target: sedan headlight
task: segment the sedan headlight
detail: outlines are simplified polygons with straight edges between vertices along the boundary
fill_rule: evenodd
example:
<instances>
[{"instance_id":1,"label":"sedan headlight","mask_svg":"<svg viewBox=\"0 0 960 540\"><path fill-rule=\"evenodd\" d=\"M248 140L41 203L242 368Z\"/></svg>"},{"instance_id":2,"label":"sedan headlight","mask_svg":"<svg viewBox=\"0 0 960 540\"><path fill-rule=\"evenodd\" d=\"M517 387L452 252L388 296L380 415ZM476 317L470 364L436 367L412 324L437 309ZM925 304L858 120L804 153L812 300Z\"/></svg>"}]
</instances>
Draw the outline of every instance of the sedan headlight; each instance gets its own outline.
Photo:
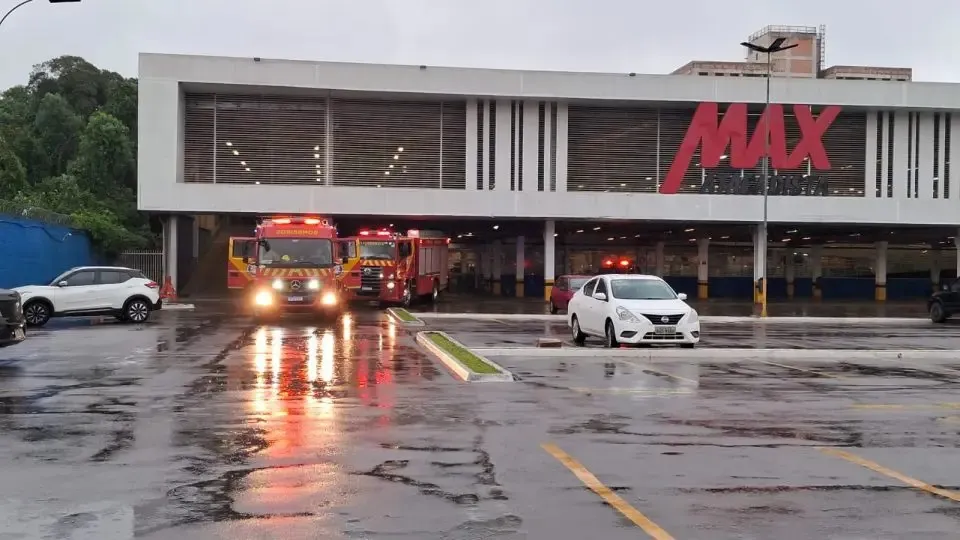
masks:
<instances>
[{"instance_id":1,"label":"sedan headlight","mask_svg":"<svg viewBox=\"0 0 960 540\"><path fill-rule=\"evenodd\" d=\"M320 281L317 279L310 279L312 280L308 281L307 286L308 290L311 290L315 291L320 289Z\"/></svg>"},{"instance_id":2,"label":"sedan headlight","mask_svg":"<svg viewBox=\"0 0 960 540\"><path fill-rule=\"evenodd\" d=\"M283 280L279 279L275 279L272 283L272 288L276 290L282 290L284 285Z\"/></svg>"},{"instance_id":3,"label":"sedan headlight","mask_svg":"<svg viewBox=\"0 0 960 540\"><path fill-rule=\"evenodd\" d=\"M639 319L631 312L627 309L619 305L616 309L616 313L618 317L621 321L634 322L639 322Z\"/></svg>"},{"instance_id":4,"label":"sedan headlight","mask_svg":"<svg viewBox=\"0 0 960 540\"><path fill-rule=\"evenodd\" d=\"M699 319L697 311L693 309L691 309L687 316L687 322L692 324L693 323L698 323Z\"/></svg>"}]
</instances>

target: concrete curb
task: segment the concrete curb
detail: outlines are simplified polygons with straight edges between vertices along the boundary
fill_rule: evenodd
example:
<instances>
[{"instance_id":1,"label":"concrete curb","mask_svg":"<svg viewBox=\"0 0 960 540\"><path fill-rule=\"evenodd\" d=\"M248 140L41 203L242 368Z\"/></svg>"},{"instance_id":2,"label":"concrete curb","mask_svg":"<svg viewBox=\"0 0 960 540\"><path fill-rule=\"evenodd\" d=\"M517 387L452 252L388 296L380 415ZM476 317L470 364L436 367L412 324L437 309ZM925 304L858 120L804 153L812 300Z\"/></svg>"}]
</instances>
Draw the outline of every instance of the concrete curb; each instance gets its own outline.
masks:
<instances>
[{"instance_id":1,"label":"concrete curb","mask_svg":"<svg viewBox=\"0 0 960 540\"><path fill-rule=\"evenodd\" d=\"M396 313L396 308L391 307L386 310L387 314L391 317L397 322L404 325L411 326L425 326L425 322L418 318L418 315L408 311L406 311L416 318L414 321L406 321Z\"/></svg>"},{"instance_id":2,"label":"concrete curb","mask_svg":"<svg viewBox=\"0 0 960 540\"><path fill-rule=\"evenodd\" d=\"M685 349L630 349L626 348L610 349L571 347L556 349L530 348L481 348L471 349L476 355L497 356L556 358L627 358L641 360L702 360L714 362L729 362L743 360L818 360L830 362L841 360L893 360L900 361L923 360L955 360L960 357L960 350L854 350L820 349L747 349L741 348L719 349L702 348L689 350Z\"/></svg>"},{"instance_id":3,"label":"concrete curb","mask_svg":"<svg viewBox=\"0 0 960 540\"><path fill-rule=\"evenodd\" d=\"M515 380L512 373L496 363L464 345L445 333L437 331L423 331L417 333L416 340L419 344L430 352L464 382L511 382ZM453 356L435 344L426 336L430 333L439 334L461 347L468 350L501 372L496 374L481 374L474 372Z\"/></svg>"},{"instance_id":4,"label":"concrete curb","mask_svg":"<svg viewBox=\"0 0 960 540\"><path fill-rule=\"evenodd\" d=\"M161 311L174 311L195 310L195 304L180 304L182 303L166 304L166 303L161 307Z\"/></svg>"},{"instance_id":5,"label":"concrete curb","mask_svg":"<svg viewBox=\"0 0 960 540\"><path fill-rule=\"evenodd\" d=\"M748 316L706 316L702 315L698 318L704 323L746 323L744 322L767 324L802 323L835 324L865 323L881 325L931 325L929 319L918 317L914 318L900 317L892 318L874 317L810 317L806 316L792 317L771 317L763 318ZM566 322L566 315L562 314L555 315L547 314L503 314L481 313L448 313L410 312L421 320L428 319L450 319L540 321Z\"/></svg>"}]
</instances>

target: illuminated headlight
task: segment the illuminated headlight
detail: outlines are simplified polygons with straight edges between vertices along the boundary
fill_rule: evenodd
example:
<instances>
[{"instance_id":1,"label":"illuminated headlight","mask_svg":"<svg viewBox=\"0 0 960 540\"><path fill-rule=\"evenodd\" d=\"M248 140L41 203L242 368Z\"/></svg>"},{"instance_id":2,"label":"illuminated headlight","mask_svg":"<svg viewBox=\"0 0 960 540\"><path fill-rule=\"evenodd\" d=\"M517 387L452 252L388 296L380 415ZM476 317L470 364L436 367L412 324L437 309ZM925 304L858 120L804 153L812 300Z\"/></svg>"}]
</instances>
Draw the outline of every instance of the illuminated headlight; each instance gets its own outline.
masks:
<instances>
[{"instance_id":1,"label":"illuminated headlight","mask_svg":"<svg viewBox=\"0 0 960 540\"><path fill-rule=\"evenodd\" d=\"M387 289L391 290L395 288L395 283L391 281L386 284Z\"/></svg>"},{"instance_id":2,"label":"illuminated headlight","mask_svg":"<svg viewBox=\"0 0 960 540\"><path fill-rule=\"evenodd\" d=\"M389 280L393 280L395 276L393 275L395 274L389 274L389 275L385 277Z\"/></svg>"},{"instance_id":3,"label":"illuminated headlight","mask_svg":"<svg viewBox=\"0 0 960 540\"><path fill-rule=\"evenodd\" d=\"M327 292L322 295L321 300L321 304L325 306L332 306L338 304L338 299L336 294L332 292Z\"/></svg>"},{"instance_id":4,"label":"illuminated headlight","mask_svg":"<svg viewBox=\"0 0 960 540\"><path fill-rule=\"evenodd\" d=\"M691 309L687 316L687 322L691 324L700 322L699 321L699 319L697 311Z\"/></svg>"},{"instance_id":5,"label":"illuminated headlight","mask_svg":"<svg viewBox=\"0 0 960 540\"><path fill-rule=\"evenodd\" d=\"M275 279L272 283L272 288L276 290L282 290L284 286L283 280L279 279Z\"/></svg>"},{"instance_id":6,"label":"illuminated headlight","mask_svg":"<svg viewBox=\"0 0 960 540\"><path fill-rule=\"evenodd\" d=\"M319 290L320 288L320 281L316 279L310 279L312 280L308 281L307 286L308 290Z\"/></svg>"},{"instance_id":7,"label":"illuminated headlight","mask_svg":"<svg viewBox=\"0 0 960 540\"><path fill-rule=\"evenodd\" d=\"M260 306L267 306L272 305L273 301L273 294L269 291L263 290L258 292L255 296L254 301L255 305Z\"/></svg>"},{"instance_id":8,"label":"illuminated headlight","mask_svg":"<svg viewBox=\"0 0 960 540\"><path fill-rule=\"evenodd\" d=\"M619 319L623 321L634 322L639 322L639 319L631 312L627 309L621 306L616 308L616 313Z\"/></svg>"}]
</instances>

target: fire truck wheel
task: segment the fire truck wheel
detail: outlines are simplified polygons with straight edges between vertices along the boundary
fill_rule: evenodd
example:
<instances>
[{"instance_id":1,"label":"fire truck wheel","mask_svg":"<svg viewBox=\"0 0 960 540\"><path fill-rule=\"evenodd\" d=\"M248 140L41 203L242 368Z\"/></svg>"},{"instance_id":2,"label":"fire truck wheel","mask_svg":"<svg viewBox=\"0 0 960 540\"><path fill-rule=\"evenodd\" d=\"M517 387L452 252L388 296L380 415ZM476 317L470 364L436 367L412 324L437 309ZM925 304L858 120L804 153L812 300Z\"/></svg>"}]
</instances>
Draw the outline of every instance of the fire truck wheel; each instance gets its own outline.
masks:
<instances>
[{"instance_id":1,"label":"fire truck wheel","mask_svg":"<svg viewBox=\"0 0 960 540\"><path fill-rule=\"evenodd\" d=\"M440 292L439 283L436 281L434 281L431 296L431 302L435 304L438 300Z\"/></svg>"},{"instance_id":2,"label":"fire truck wheel","mask_svg":"<svg viewBox=\"0 0 960 540\"><path fill-rule=\"evenodd\" d=\"M412 304L413 300L413 290L412 285L408 283L405 288L401 303L402 303L402 307L407 308Z\"/></svg>"}]
</instances>

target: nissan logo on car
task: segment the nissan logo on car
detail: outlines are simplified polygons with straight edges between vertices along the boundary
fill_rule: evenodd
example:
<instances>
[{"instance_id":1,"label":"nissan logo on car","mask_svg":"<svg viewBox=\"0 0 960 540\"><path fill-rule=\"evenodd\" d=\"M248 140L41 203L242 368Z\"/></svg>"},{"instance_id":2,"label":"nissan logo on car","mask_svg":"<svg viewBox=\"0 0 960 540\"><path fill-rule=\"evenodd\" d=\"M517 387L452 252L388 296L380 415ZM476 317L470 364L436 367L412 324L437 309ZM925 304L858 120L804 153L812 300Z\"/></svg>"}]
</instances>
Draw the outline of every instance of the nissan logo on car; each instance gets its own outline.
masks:
<instances>
[{"instance_id":1,"label":"nissan logo on car","mask_svg":"<svg viewBox=\"0 0 960 540\"><path fill-rule=\"evenodd\" d=\"M668 323L670 319L669 318L668 316L662 316L661 318L661 322L664 323Z\"/></svg>"}]
</instances>

